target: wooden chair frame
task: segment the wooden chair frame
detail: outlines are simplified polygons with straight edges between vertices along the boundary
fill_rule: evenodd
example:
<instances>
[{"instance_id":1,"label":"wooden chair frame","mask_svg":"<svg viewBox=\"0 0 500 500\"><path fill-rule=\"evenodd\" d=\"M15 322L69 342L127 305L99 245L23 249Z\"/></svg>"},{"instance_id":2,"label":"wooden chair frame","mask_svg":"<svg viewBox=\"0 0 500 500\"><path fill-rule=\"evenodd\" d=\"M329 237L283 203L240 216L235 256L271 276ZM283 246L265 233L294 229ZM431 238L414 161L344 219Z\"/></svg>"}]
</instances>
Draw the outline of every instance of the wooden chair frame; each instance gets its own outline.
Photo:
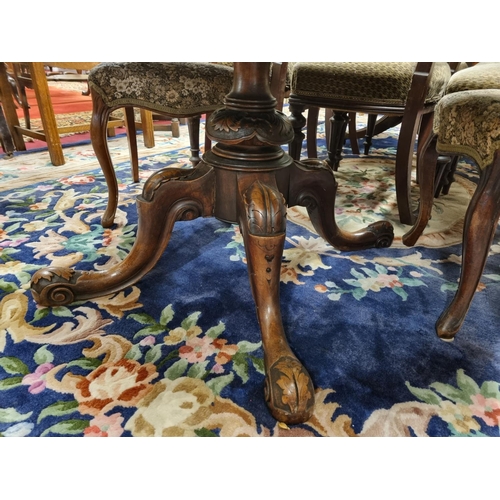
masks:
<instances>
[{"instance_id":1,"label":"wooden chair frame","mask_svg":"<svg viewBox=\"0 0 500 500\"><path fill-rule=\"evenodd\" d=\"M343 142L349 113L364 112L370 114L378 114L391 117L402 117L396 160L396 190L400 221L404 224L413 225L416 219L411 200L411 176L414 147L418 133L420 141L425 139L425 134L429 134L432 129L432 115L435 105L425 103L434 63L430 62L418 62L414 71L410 88L405 106L387 105L381 106L341 100L315 98L295 95L291 93L289 99L289 104L295 131L295 138L290 147L291 154L294 159L299 159L304 135L301 130L305 123L300 117L301 113L308 108L315 107L335 110L332 127L332 136ZM334 170L339 158L332 158L339 147L330 138L329 154Z\"/></svg>"}]
</instances>

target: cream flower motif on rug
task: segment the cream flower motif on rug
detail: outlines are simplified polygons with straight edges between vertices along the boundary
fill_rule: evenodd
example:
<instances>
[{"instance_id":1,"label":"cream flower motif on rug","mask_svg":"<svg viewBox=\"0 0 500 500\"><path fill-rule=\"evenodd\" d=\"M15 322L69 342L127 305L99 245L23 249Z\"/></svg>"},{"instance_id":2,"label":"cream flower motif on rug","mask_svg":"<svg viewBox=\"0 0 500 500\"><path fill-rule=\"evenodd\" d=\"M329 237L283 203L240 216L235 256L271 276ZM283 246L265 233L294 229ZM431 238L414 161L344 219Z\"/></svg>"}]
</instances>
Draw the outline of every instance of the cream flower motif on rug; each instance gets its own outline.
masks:
<instances>
[{"instance_id":1,"label":"cream flower motif on rug","mask_svg":"<svg viewBox=\"0 0 500 500\"><path fill-rule=\"evenodd\" d=\"M196 436L195 430L204 427L204 422L211 414L210 406L214 403L215 396L202 380L188 377L182 377L172 381L168 378L156 383L152 391L137 405L138 409L125 425L125 429L131 431L133 435L145 437L150 436L158 437L165 436Z\"/></svg>"}]
</instances>

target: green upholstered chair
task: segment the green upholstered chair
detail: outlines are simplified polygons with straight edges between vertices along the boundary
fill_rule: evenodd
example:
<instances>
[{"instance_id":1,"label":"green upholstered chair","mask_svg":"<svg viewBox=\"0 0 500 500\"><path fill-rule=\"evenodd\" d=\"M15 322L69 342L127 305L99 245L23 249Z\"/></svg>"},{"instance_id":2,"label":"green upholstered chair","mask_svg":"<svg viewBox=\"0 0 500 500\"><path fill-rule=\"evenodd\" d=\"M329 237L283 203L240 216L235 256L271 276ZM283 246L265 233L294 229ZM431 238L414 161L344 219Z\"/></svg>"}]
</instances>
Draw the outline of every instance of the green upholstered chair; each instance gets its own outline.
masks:
<instances>
[{"instance_id":1,"label":"green upholstered chair","mask_svg":"<svg viewBox=\"0 0 500 500\"><path fill-rule=\"evenodd\" d=\"M452 301L440 316L436 324L436 330L439 337L445 340L452 340L462 326L483 271L500 214L500 63L480 63L454 74L448 84L445 95L436 106L433 128L434 137L425 147L422 156L420 185L421 193L420 213L415 227L417 236L429 220L434 189L436 159L440 153L451 156L465 155L474 161L480 172L480 180L466 213L463 232L462 265L459 286Z\"/></svg>"},{"instance_id":2,"label":"green upholstered chair","mask_svg":"<svg viewBox=\"0 0 500 500\"><path fill-rule=\"evenodd\" d=\"M289 102L292 122L295 132L295 138L290 147L290 153L294 159L299 159L304 135L301 130L307 123L302 113L308 108L316 107L334 110L328 154L331 167L336 170L341 160L341 153L349 113L360 112L390 116L403 116L398 143L395 172L398 209L401 222L405 224L413 224L415 218L411 202L411 172L416 136L422 137L431 133L432 113L435 105L441 97L451 75L448 63L376 62L299 62L291 66L291 88Z\"/></svg>"},{"instance_id":3,"label":"green upholstered chair","mask_svg":"<svg viewBox=\"0 0 500 500\"><path fill-rule=\"evenodd\" d=\"M113 224L118 201L118 186L106 139L106 125L110 114L114 109L123 108L130 111L133 107L176 118L187 118L190 131L193 164L199 161L199 124L201 115L210 113L221 106L232 87L233 69L222 65L207 63L165 62L110 62L100 64L91 70L88 76L88 80L93 102L93 113L90 132L92 144L105 176L109 192L108 205L102 220L102 226L109 227ZM138 182L137 166L133 172L134 181ZM128 137L135 137L135 134L128 133ZM129 127L133 120L127 120ZM138 162L132 162L133 167Z\"/></svg>"}]
</instances>

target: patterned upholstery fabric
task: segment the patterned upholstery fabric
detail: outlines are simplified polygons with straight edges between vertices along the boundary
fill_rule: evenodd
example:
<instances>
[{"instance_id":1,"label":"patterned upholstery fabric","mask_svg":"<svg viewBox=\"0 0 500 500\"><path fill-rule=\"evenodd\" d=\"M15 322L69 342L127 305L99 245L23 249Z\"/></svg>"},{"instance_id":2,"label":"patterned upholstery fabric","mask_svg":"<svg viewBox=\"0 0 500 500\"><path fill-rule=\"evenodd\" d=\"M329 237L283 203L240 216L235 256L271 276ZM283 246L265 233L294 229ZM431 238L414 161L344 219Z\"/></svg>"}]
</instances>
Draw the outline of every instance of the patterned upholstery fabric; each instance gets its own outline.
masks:
<instances>
[{"instance_id":1,"label":"patterned upholstery fabric","mask_svg":"<svg viewBox=\"0 0 500 500\"><path fill-rule=\"evenodd\" d=\"M457 92L468 90L491 89L500 89L500 63L480 63L476 65L459 71L454 74L449 81L446 91L447 94Z\"/></svg>"},{"instance_id":2,"label":"patterned upholstery fabric","mask_svg":"<svg viewBox=\"0 0 500 500\"><path fill-rule=\"evenodd\" d=\"M437 150L443 153L465 154L473 158L480 168L484 168L492 162L495 151L500 149L500 89L483 89L458 92L444 96L437 105L435 109L433 129L438 136Z\"/></svg>"},{"instance_id":3,"label":"patterned upholstery fabric","mask_svg":"<svg viewBox=\"0 0 500 500\"><path fill-rule=\"evenodd\" d=\"M298 62L292 65L291 74L291 94L298 96L332 99L360 101L367 104L388 105L405 105L416 63L407 62ZM435 63L427 98L427 102L437 102L444 92L445 87L451 75L450 69L447 63Z\"/></svg>"},{"instance_id":4,"label":"patterned upholstery fabric","mask_svg":"<svg viewBox=\"0 0 500 500\"><path fill-rule=\"evenodd\" d=\"M213 111L222 105L225 97L231 89L233 78L233 68L216 64L204 63L164 62L110 62L100 64L89 72L89 84L91 91L100 94L107 106L111 108L129 105L140 107L146 107L156 111L172 115L186 115Z\"/></svg>"}]
</instances>

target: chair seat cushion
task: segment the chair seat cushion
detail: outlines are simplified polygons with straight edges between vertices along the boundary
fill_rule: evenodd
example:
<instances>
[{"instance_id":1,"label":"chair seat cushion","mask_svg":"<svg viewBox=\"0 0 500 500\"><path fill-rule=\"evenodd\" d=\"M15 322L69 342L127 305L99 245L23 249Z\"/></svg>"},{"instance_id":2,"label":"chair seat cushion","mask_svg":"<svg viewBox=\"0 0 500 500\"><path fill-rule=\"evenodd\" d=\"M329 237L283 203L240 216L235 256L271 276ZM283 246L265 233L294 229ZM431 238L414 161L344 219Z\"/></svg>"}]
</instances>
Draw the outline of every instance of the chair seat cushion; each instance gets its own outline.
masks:
<instances>
[{"instance_id":1,"label":"chair seat cushion","mask_svg":"<svg viewBox=\"0 0 500 500\"><path fill-rule=\"evenodd\" d=\"M171 115L181 116L212 111L220 107L223 103L225 97L231 90L233 78L233 68L222 65L207 63L165 62L109 62L100 64L90 71L88 80L91 91L99 94L109 108L115 108L129 105L146 108Z\"/></svg>"},{"instance_id":2,"label":"chair seat cushion","mask_svg":"<svg viewBox=\"0 0 500 500\"><path fill-rule=\"evenodd\" d=\"M469 90L490 89L500 89L500 63L478 63L480 64L456 72L451 78L446 89L446 94Z\"/></svg>"},{"instance_id":3,"label":"chair seat cushion","mask_svg":"<svg viewBox=\"0 0 500 500\"><path fill-rule=\"evenodd\" d=\"M409 62L298 62L293 65L291 72L291 94L298 97L303 96L323 99L346 100L373 105L405 106L416 63ZM445 87L451 75L450 69L447 63L435 63L427 98L427 102L437 102L444 92Z\"/></svg>"},{"instance_id":4,"label":"chair seat cushion","mask_svg":"<svg viewBox=\"0 0 500 500\"><path fill-rule=\"evenodd\" d=\"M437 148L440 153L464 154L474 159L474 160L482 170L493 161L493 156L500 147L500 89L485 89L458 92L446 95L440 101L435 108L433 128L438 137Z\"/></svg>"}]
</instances>

